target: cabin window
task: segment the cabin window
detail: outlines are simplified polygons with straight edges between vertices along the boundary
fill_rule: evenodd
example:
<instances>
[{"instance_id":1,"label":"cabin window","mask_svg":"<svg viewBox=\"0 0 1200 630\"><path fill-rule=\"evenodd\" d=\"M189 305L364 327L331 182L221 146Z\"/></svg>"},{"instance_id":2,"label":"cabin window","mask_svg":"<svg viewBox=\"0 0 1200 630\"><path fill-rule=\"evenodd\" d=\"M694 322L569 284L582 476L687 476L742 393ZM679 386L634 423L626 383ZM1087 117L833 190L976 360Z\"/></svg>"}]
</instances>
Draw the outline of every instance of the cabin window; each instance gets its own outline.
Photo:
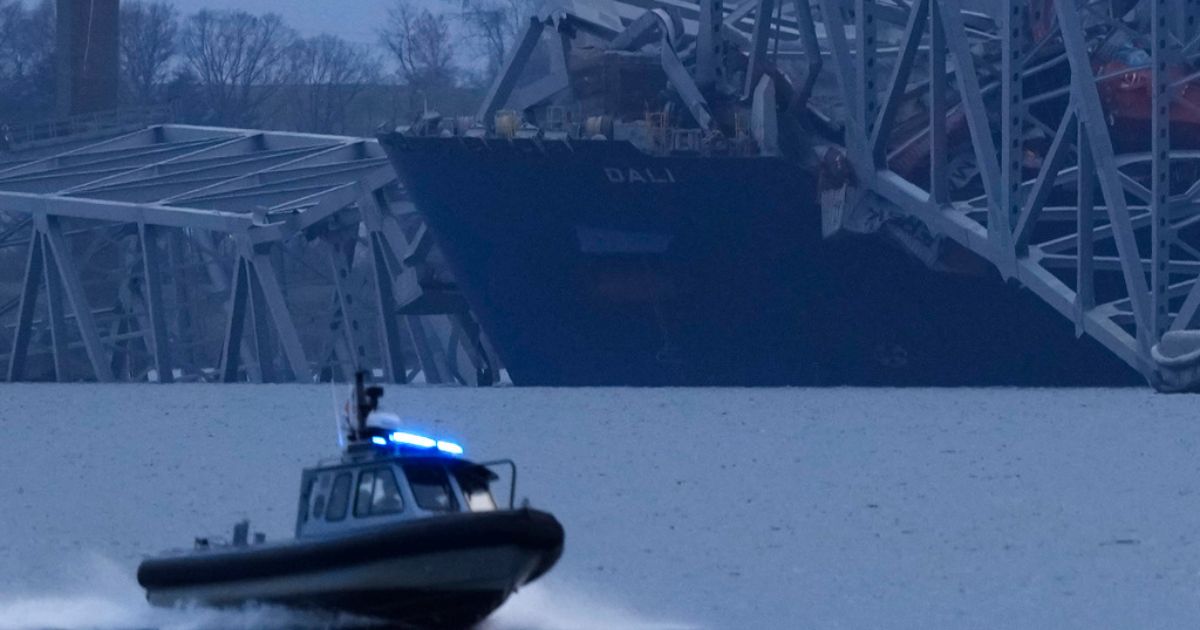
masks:
<instances>
[{"instance_id":1,"label":"cabin window","mask_svg":"<svg viewBox=\"0 0 1200 630\"><path fill-rule=\"evenodd\" d=\"M411 466L404 466L404 471L409 481L417 505L425 510L439 512L451 512L458 511L458 505L445 470L437 466Z\"/></svg>"},{"instance_id":2,"label":"cabin window","mask_svg":"<svg viewBox=\"0 0 1200 630\"><path fill-rule=\"evenodd\" d=\"M340 473L335 477L326 508L325 516L326 520L331 522L340 521L346 517L349 504L352 476L349 472Z\"/></svg>"},{"instance_id":3,"label":"cabin window","mask_svg":"<svg viewBox=\"0 0 1200 630\"><path fill-rule=\"evenodd\" d=\"M355 516L360 518L370 516L374 516L398 513L403 510L403 502L394 473L391 468L380 468L361 472L355 504Z\"/></svg>"},{"instance_id":4,"label":"cabin window","mask_svg":"<svg viewBox=\"0 0 1200 630\"><path fill-rule=\"evenodd\" d=\"M315 478L309 478L303 483L303 487L300 504L300 512L299 517L301 525L308 521L310 516L309 504L312 497L312 493L315 483Z\"/></svg>"},{"instance_id":5,"label":"cabin window","mask_svg":"<svg viewBox=\"0 0 1200 630\"><path fill-rule=\"evenodd\" d=\"M474 512L491 511L497 510L497 506L490 491L490 485L486 475L474 470L463 469L456 472L455 475L459 485L462 490L469 510Z\"/></svg>"},{"instance_id":6,"label":"cabin window","mask_svg":"<svg viewBox=\"0 0 1200 630\"><path fill-rule=\"evenodd\" d=\"M359 477L359 482L355 502L355 507L354 514L356 518L362 518L370 515L372 489L375 477L375 472L371 470L367 470L362 472Z\"/></svg>"}]
</instances>

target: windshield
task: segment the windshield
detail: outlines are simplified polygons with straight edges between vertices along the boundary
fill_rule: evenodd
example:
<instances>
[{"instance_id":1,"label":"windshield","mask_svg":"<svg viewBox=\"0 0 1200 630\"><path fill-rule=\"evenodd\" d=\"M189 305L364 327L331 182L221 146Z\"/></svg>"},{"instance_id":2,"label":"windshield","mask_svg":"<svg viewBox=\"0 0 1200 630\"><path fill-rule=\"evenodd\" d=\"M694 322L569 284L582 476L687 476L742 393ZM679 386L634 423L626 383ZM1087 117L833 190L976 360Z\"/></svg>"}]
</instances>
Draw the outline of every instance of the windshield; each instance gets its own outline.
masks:
<instances>
[{"instance_id":1,"label":"windshield","mask_svg":"<svg viewBox=\"0 0 1200 630\"><path fill-rule=\"evenodd\" d=\"M455 497L446 472L442 467L429 465L407 465L403 467L413 492L414 499L418 506L425 510L439 512L454 512L459 510L458 502Z\"/></svg>"},{"instance_id":2,"label":"windshield","mask_svg":"<svg viewBox=\"0 0 1200 630\"><path fill-rule=\"evenodd\" d=\"M379 468L361 472L355 507L355 516L360 518L365 517L398 513L403 510L403 501L396 482L394 474L390 468Z\"/></svg>"}]
</instances>

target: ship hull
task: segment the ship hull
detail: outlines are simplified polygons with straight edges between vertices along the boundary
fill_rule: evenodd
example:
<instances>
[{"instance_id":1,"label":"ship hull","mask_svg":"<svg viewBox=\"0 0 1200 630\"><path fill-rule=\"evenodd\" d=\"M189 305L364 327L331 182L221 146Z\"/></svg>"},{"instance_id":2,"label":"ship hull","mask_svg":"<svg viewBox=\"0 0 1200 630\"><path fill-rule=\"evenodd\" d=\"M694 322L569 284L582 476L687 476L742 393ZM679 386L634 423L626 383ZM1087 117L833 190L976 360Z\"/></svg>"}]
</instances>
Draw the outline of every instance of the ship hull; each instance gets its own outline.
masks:
<instances>
[{"instance_id":1,"label":"ship hull","mask_svg":"<svg viewBox=\"0 0 1200 630\"><path fill-rule=\"evenodd\" d=\"M645 155L626 142L603 141L545 142L467 138L415 138L389 134L380 137L407 189L438 240L462 290L516 385L1107 385L1139 383L1139 376L1092 341L1077 338L1069 324L1036 300L993 277L938 274L877 236L824 237L811 174L785 159Z\"/></svg>"}]
</instances>

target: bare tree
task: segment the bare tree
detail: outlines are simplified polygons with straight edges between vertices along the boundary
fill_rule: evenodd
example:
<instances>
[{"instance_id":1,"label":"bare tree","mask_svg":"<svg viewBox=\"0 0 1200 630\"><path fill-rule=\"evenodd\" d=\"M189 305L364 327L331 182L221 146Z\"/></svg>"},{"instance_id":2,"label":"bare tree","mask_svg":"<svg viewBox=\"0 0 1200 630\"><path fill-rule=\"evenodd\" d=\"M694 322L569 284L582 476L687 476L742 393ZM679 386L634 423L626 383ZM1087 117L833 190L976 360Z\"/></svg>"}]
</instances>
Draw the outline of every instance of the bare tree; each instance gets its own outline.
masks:
<instances>
[{"instance_id":1,"label":"bare tree","mask_svg":"<svg viewBox=\"0 0 1200 630\"><path fill-rule=\"evenodd\" d=\"M55 45L56 15L53 0L43 0L29 9L21 0L0 0L0 116L6 119L44 117L53 105L55 90Z\"/></svg>"},{"instance_id":2,"label":"bare tree","mask_svg":"<svg viewBox=\"0 0 1200 630\"><path fill-rule=\"evenodd\" d=\"M389 11L388 25L380 31L381 42L392 53L399 66L401 79L408 86L413 97L419 92L427 92L453 86L457 79L458 71L454 63L455 53L451 40L449 19L443 14L436 14L427 9L417 10L409 0L396 0Z\"/></svg>"},{"instance_id":3,"label":"bare tree","mask_svg":"<svg viewBox=\"0 0 1200 630\"><path fill-rule=\"evenodd\" d=\"M121 6L120 23L122 78L132 102L138 105L147 105L160 101L163 86L169 78L171 62L176 52L176 42L178 31L178 12L172 4L160 1L126 0Z\"/></svg>"},{"instance_id":4,"label":"bare tree","mask_svg":"<svg viewBox=\"0 0 1200 630\"><path fill-rule=\"evenodd\" d=\"M17 54L22 30L25 26L27 19L25 8L20 0L0 0L0 78L6 81L19 73L20 60Z\"/></svg>"},{"instance_id":5,"label":"bare tree","mask_svg":"<svg viewBox=\"0 0 1200 630\"><path fill-rule=\"evenodd\" d=\"M520 35L539 4L536 0L451 0L458 3L460 7L458 18L466 33L469 45L481 58L485 64L482 70L481 83L488 83L496 76L506 60L515 41Z\"/></svg>"},{"instance_id":6,"label":"bare tree","mask_svg":"<svg viewBox=\"0 0 1200 630\"><path fill-rule=\"evenodd\" d=\"M289 52L291 80L296 83L297 98L289 100L290 112L298 128L308 131L322 133L343 133L349 108L368 86L378 82L382 73L380 63L368 46L353 44L328 34L296 41Z\"/></svg>"},{"instance_id":7,"label":"bare tree","mask_svg":"<svg viewBox=\"0 0 1200 630\"><path fill-rule=\"evenodd\" d=\"M254 15L241 10L229 11L202 10L187 19L181 35L181 51L186 65L198 82L214 123L237 126L253 126L262 114L262 107L278 91L288 71L287 54L297 37L277 14Z\"/></svg>"}]
</instances>

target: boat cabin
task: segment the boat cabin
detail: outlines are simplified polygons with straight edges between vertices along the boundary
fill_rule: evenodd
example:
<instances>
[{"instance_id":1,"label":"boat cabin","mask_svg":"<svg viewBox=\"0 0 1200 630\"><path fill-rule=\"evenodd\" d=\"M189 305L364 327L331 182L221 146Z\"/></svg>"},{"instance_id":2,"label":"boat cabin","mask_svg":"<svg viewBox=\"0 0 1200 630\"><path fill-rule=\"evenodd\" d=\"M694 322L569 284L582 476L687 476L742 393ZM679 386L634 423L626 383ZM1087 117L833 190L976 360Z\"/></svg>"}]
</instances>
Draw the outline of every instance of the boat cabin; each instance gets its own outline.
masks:
<instances>
[{"instance_id":1,"label":"boat cabin","mask_svg":"<svg viewBox=\"0 0 1200 630\"><path fill-rule=\"evenodd\" d=\"M296 529L296 538L325 537L404 520L426 518L450 513L493 511L499 509L490 486L500 478L490 467L497 465L513 466L510 461L479 464L460 458L462 450L458 445L404 432L377 430L359 442L350 444L340 462L305 470L302 478Z\"/></svg>"}]
</instances>

